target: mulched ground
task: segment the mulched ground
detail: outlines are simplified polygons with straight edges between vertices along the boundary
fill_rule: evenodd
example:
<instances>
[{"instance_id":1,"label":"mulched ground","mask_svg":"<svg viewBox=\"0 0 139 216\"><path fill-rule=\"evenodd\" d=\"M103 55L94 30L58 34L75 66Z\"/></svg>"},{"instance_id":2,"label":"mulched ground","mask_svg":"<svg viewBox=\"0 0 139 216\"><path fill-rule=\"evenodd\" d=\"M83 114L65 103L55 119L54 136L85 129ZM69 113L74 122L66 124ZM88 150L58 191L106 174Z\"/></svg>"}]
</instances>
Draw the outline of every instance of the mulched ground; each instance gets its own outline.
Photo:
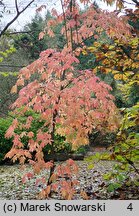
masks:
<instances>
[{"instance_id":1,"label":"mulched ground","mask_svg":"<svg viewBox=\"0 0 139 216\"><path fill-rule=\"evenodd\" d=\"M80 195L80 191L82 190L86 191L87 195L88 195L89 199L127 199L135 200L139 199L139 187L132 185L129 186L125 185L121 188L113 192L107 192L107 185L110 183L103 180L103 174L108 173L112 168L115 162L111 161L101 161L95 165L95 167L91 169L88 169L88 163L84 161L77 161L77 163L79 167L78 179L80 183L76 188L77 192L77 193L74 198L75 199L83 199ZM0 199L9 200L20 200L24 199L25 200L29 200L38 199L38 193L43 189L41 188L45 185L41 185L41 184L36 187L35 183L36 181L37 176L34 178L30 180L25 184L22 183L22 178L24 173L28 171L31 171L31 167L27 166L26 170L22 171L20 170L20 166L18 165L9 166L3 165L4 166L0 166ZM38 177L46 176L46 179L49 173L48 171L42 171L40 175ZM136 179L138 178L135 173L130 173L132 179ZM60 198L57 194L53 194L52 198L50 199L60 199Z\"/></svg>"}]
</instances>

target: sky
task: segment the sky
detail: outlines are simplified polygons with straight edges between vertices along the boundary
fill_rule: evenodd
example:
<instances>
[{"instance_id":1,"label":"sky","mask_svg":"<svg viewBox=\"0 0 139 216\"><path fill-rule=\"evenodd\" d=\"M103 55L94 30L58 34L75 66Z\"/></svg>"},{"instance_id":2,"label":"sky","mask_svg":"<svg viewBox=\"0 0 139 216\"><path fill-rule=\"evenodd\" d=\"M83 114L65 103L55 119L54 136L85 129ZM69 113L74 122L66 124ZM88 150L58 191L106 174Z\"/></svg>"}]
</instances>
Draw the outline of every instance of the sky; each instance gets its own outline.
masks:
<instances>
[{"instance_id":1,"label":"sky","mask_svg":"<svg viewBox=\"0 0 139 216\"><path fill-rule=\"evenodd\" d=\"M53 7L57 9L61 10L60 4L60 0L35 0L31 7L30 7L22 14L19 17L11 26L11 28L15 29L17 31L22 30L25 24L26 24L31 21L31 19L35 16L36 10L39 6L44 5L46 6L46 9L43 9L41 13L39 13L43 16L45 13L46 15L47 10L51 10ZM2 21L0 24L0 29L4 29L3 28L6 24L7 23L15 16L15 13L14 0L3 0L3 1L9 9L11 11L10 15L9 13L6 13L6 14L2 20ZM115 9L116 9L116 7L115 5L111 6L113 7L107 6L107 4L99 0L96 0L97 4L98 2L99 7L105 10L111 11ZM27 5L30 0L18 0L20 6L22 7L26 5ZM130 2L130 0L127 0L127 2Z\"/></svg>"}]
</instances>

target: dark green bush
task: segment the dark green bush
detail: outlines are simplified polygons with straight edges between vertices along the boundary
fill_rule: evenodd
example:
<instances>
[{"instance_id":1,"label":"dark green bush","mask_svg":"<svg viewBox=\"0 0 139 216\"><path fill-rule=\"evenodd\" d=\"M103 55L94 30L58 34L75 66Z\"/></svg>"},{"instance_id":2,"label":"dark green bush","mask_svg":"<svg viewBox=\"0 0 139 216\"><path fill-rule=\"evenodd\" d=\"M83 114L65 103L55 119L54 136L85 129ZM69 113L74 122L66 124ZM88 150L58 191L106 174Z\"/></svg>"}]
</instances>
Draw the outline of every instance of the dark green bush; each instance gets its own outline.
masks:
<instances>
[{"instance_id":1,"label":"dark green bush","mask_svg":"<svg viewBox=\"0 0 139 216\"><path fill-rule=\"evenodd\" d=\"M89 135L89 138L90 146L95 147L101 146L103 147L107 147L105 148L109 147L109 146L114 144L116 139L116 133L112 132L109 132L103 133L99 131L93 131L95 132L91 132L93 133Z\"/></svg>"},{"instance_id":2,"label":"dark green bush","mask_svg":"<svg viewBox=\"0 0 139 216\"><path fill-rule=\"evenodd\" d=\"M14 72L0 72L0 117L6 117L9 111L9 109L10 105L14 102L17 97L17 94L11 94L10 92L13 85L15 85L17 78L18 73Z\"/></svg>"},{"instance_id":3,"label":"dark green bush","mask_svg":"<svg viewBox=\"0 0 139 216\"><path fill-rule=\"evenodd\" d=\"M89 151L89 145L84 145L86 146L81 146L77 149L75 153L84 155L88 152L86 151Z\"/></svg>"},{"instance_id":4,"label":"dark green bush","mask_svg":"<svg viewBox=\"0 0 139 216\"><path fill-rule=\"evenodd\" d=\"M11 124L12 123L12 119L10 118L0 118L0 163L1 165L4 161L3 160L6 153L11 149L12 145L12 139L6 139L5 137L5 133L8 128Z\"/></svg>"}]
</instances>

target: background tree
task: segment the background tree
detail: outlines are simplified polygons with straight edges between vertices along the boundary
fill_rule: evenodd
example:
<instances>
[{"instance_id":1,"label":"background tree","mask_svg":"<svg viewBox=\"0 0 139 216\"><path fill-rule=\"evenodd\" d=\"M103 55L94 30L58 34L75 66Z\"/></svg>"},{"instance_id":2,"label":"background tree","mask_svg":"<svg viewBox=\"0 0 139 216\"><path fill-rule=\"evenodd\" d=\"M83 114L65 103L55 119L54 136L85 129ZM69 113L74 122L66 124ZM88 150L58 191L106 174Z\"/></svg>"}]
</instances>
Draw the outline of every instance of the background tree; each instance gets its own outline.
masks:
<instances>
[{"instance_id":1,"label":"background tree","mask_svg":"<svg viewBox=\"0 0 139 216\"><path fill-rule=\"evenodd\" d=\"M55 35L54 37L50 39L50 36L46 34L44 38L40 40L38 40L40 32L44 30L45 27L46 29L47 24L50 19L54 19L49 11L47 11L47 13L45 16L45 18L42 18L37 12L35 16L31 21L31 22L26 25L23 30L23 32L27 32L19 35L14 39L14 44L17 49L21 49L28 53L28 58L32 61L38 58L41 51L42 51L48 48L62 48L64 44L64 38L61 34L60 32L61 28L61 25L59 25L55 28L54 29Z\"/></svg>"}]
</instances>

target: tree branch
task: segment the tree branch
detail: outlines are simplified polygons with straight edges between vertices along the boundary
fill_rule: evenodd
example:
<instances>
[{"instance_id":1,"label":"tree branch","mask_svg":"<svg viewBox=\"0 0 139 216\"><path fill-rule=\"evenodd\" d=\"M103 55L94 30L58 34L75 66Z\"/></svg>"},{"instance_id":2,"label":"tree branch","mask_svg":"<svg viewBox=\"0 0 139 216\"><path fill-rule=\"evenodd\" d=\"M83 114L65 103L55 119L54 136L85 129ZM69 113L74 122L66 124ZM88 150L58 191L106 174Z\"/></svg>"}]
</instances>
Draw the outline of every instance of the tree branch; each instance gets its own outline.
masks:
<instances>
[{"instance_id":1,"label":"tree branch","mask_svg":"<svg viewBox=\"0 0 139 216\"><path fill-rule=\"evenodd\" d=\"M1 0L0 3L0 5L4 6L4 4Z\"/></svg>"},{"instance_id":2,"label":"tree branch","mask_svg":"<svg viewBox=\"0 0 139 216\"><path fill-rule=\"evenodd\" d=\"M70 33L71 43L70 41L71 45L71 49L73 52L73 30L71 26L70 29ZM73 0L70 0L70 12L71 14L70 15L72 20L73 5Z\"/></svg>"},{"instance_id":3,"label":"tree branch","mask_svg":"<svg viewBox=\"0 0 139 216\"><path fill-rule=\"evenodd\" d=\"M139 5L139 1L137 0L132 0L138 7Z\"/></svg>"},{"instance_id":4,"label":"tree branch","mask_svg":"<svg viewBox=\"0 0 139 216\"><path fill-rule=\"evenodd\" d=\"M67 49L69 45L68 44L68 33L67 24L66 17L64 9L63 1L61 0L59 1L61 1L61 5L63 13L64 22L65 32L67 43Z\"/></svg>"},{"instance_id":5,"label":"tree branch","mask_svg":"<svg viewBox=\"0 0 139 216\"><path fill-rule=\"evenodd\" d=\"M125 157L128 163L133 167L137 174L138 173L139 175L139 171L135 166L133 162L134 161L132 161L129 159Z\"/></svg>"},{"instance_id":6,"label":"tree branch","mask_svg":"<svg viewBox=\"0 0 139 216\"><path fill-rule=\"evenodd\" d=\"M128 2L125 0L123 0L123 4L124 3L131 5L135 5L136 4Z\"/></svg>"},{"instance_id":7,"label":"tree branch","mask_svg":"<svg viewBox=\"0 0 139 216\"><path fill-rule=\"evenodd\" d=\"M15 5L17 13L18 14L19 14L19 10L17 0L15 0Z\"/></svg>"},{"instance_id":8,"label":"tree branch","mask_svg":"<svg viewBox=\"0 0 139 216\"><path fill-rule=\"evenodd\" d=\"M8 23L7 24L0 33L0 38L4 33L5 35L5 32L9 27L10 26L14 23L17 18L30 6L35 0L31 0L33 1L30 1L30 3L28 3L20 12L17 5L15 6L17 7L16 10L18 11L15 17ZM17 4L17 0L15 0L15 4Z\"/></svg>"},{"instance_id":9,"label":"tree branch","mask_svg":"<svg viewBox=\"0 0 139 216\"><path fill-rule=\"evenodd\" d=\"M35 31L18 31L16 32L8 32L7 35L11 35L20 34L29 34Z\"/></svg>"},{"instance_id":10,"label":"tree branch","mask_svg":"<svg viewBox=\"0 0 139 216\"><path fill-rule=\"evenodd\" d=\"M26 65L11 65L4 64L0 65L0 67L7 67L16 68L14 67L19 68L26 67ZM10 72L11 72L11 71L10 70ZM0 73L1 73L1 72L0 71Z\"/></svg>"}]
</instances>

